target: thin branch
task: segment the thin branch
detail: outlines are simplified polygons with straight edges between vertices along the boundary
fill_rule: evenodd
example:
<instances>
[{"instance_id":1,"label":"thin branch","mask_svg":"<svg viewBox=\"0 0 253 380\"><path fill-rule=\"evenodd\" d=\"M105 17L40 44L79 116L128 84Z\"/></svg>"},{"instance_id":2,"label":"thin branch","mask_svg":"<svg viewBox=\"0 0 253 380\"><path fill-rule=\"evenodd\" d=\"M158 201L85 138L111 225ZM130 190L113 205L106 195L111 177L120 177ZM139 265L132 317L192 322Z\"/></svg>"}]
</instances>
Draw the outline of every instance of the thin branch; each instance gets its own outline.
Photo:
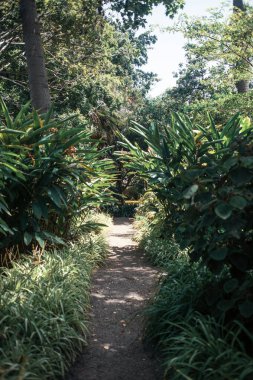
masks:
<instances>
[{"instance_id":1,"label":"thin branch","mask_svg":"<svg viewBox=\"0 0 253 380\"><path fill-rule=\"evenodd\" d=\"M23 82L15 80L5 77L1 75L0 74L0 78L1 78L5 80L9 81L23 88L27 88L27 84L26 86L25 82Z\"/></svg>"}]
</instances>

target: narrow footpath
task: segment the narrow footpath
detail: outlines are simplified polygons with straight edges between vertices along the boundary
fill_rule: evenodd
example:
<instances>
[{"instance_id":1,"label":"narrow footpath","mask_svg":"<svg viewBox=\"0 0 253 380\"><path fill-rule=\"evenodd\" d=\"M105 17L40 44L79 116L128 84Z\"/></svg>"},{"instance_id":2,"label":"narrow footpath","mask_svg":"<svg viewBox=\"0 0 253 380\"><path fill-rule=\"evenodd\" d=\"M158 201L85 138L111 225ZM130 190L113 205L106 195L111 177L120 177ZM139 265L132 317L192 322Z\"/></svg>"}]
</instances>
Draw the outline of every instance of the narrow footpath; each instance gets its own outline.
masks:
<instances>
[{"instance_id":1,"label":"narrow footpath","mask_svg":"<svg viewBox=\"0 0 253 380\"><path fill-rule=\"evenodd\" d=\"M109 236L110 253L105 265L94 273L92 291L91 333L88 346L73 367L66 380L161 380L156 363L144 349L142 343L142 313L145 305L156 289L158 271L149 266L133 240L133 228L128 218L117 218L114 223Z\"/></svg>"}]
</instances>

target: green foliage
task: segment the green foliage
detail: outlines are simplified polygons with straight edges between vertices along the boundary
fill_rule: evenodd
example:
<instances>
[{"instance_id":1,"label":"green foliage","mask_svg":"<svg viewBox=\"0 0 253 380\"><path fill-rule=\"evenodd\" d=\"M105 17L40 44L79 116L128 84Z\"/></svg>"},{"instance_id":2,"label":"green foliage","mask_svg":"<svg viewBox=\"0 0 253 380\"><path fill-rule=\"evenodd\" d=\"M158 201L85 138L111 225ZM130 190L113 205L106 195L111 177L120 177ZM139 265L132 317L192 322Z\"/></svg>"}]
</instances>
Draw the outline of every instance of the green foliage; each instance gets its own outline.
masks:
<instances>
[{"instance_id":1,"label":"green foliage","mask_svg":"<svg viewBox=\"0 0 253 380\"><path fill-rule=\"evenodd\" d=\"M212 99L194 102L189 105L184 107L184 109L187 113L191 114L197 123L203 123L204 125L208 124L208 119L207 114L210 113L214 119L217 124L225 124L227 120L233 116L237 112L246 117L248 116L253 117L252 108L251 104L252 104L253 93L251 90L245 94L232 94L216 96Z\"/></svg>"},{"instance_id":2,"label":"green foliage","mask_svg":"<svg viewBox=\"0 0 253 380\"><path fill-rule=\"evenodd\" d=\"M2 269L0 277L0 319L1 331L0 366L2 379L55 379L64 375L77 356L78 352L87 342L90 279L92 270L105 256L107 247L103 233L96 234L80 235L76 243L59 251L46 252L41 256L34 256L13 264L12 269ZM100 214L95 220L93 215L93 221L101 220ZM102 217L104 221L109 222L108 218Z\"/></svg>"},{"instance_id":3,"label":"green foliage","mask_svg":"<svg viewBox=\"0 0 253 380\"><path fill-rule=\"evenodd\" d=\"M176 85L157 98L149 100L138 110L138 119L141 124L148 125L153 122L162 126L168 122L171 110L185 113L203 126L208 126L207 112L211 114L217 124L223 124L238 111L243 115L252 117L252 91L251 87L252 71L252 22L253 12L252 7L247 6L245 12L238 11L232 14L232 0L229 8L225 8L213 10L206 17L188 17L184 15L175 21L175 26L168 29L172 32L180 31L188 42L184 47L186 55L186 63L179 66L178 72L173 75L177 78ZM250 85L247 93L236 93L244 80Z\"/></svg>"},{"instance_id":4,"label":"green foliage","mask_svg":"<svg viewBox=\"0 0 253 380\"><path fill-rule=\"evenodd\" d=\"M138 210L135 216L135 222L136 234L135 239L139 242L139 246L145 251L149 260L154 264L158 266L166 269L168 265L171 265L171 261L177 259L180 255L182 251L180 249L178 245L175 241L171 239L167 239L163 235L163 222L159 221L153 219L154 216L149 212L145 217L138 217Z\"/></svg>"},{"instance_id":5,"label":"green foliage","mask_svg":"<svg viewBox=\"0 0 253 380\"><path fill-rule=\"evenodd\" d=\"M153 190L164 209L166 224L165 233L167 237L175 235L182 248L187 247L191 260L196 261L200 260L215 273L222 271L225 266L229 267L231 278L238 280L238 286L229 293L221 289L221 297L213 302L209 309L216 309L217 313L229 315L232 311L238 314L238 318L249 319L245 316L252 313L241 312L246 309L245 300L249 309L252 304L252 280L248 280L248 276L253 267L252 255L253 205L252 191L253 169L252 123L249 118L243 118L237 115L232 118L222 127L217 128L211 118L209 128L204 128L199 125L194 126L188 117L178 114L173 114L171 124L163 129L153 126L148 129L136 124L132 129L143 138L149 149L143 151L138 144L133 144L123 137L124 141L123 146L128 148L130 152L123 152L119 153L126 166L146 180L149 187Z\"/></svg>"},{"instance_id":6,"label":"green foliage","mask_svg":"<svg viewBox=\"0 0 253 380\"><path fill-rule=\"evenodd\" d=\"M70 221L74 214L91 206L96 207L104 200L104 194L108 194L107 190L111 183L107 171L112 169L112 164L104 158L105 151L98 152L97 147L99 142L92 139L86 125L75 127L68 125L66 120L52 120L51 112L41 117L34 111L30 113L28 104L22 108L18 115L13 119L9 113L5 103L1 100L1 114L2 124L0 130L1 159L0 164L0 195L1 217L0 221L1 243L1 250L17 245L31 246L34 242L44 249L46 240L53 243L63 243L59 236L66 237Z\"/></svg>"},{"instance_id":7,"label":"green foliage","mask_svg":"<svg viewBox=\"0 0 253 380\"><path fill-rule=\"evenodd\" d=\"M130 204L119 204L115 203L108 206L104 207L103 206L101 210L105 212L114 217L133 217L135 213L136 207L136 205Z\"/></svg>"},{"instance_id":8,"label":"green foliage","mask_svg":"<svg viewBox=\"0 0 253 380\"><path fill-rule=\"evenodd\" d=\"M59 115L78 111L93 122L95 127L109 134L113 125L122 124L122 120L128 120L129 116L142 100L142 96L148 91L155 78L155 74L143 72L139 67L147 61L147 48L155 42L155 37L146 32L137 35L132 29L122 30L118 23L103 14L99 8L104 6L101 1L81 0L76 1L40 0L35 2L40 16L41 35L45 56L50 92L56 111ZM0 33L1 45L0 68L1 77L0 92L11 110L16 110L29 99L26 64L19 15L19 2L13 0L0 2L0 17L2 28ZM109 6L114 4L107 4L107 12ZM120 8L125 12L121 3Z\"/></svg>"},{"instance_id":9,"label":"green foliage","mask_svg":"<svg viewBox=\"0 0 253 380\"><path fill-rule=\"evenodd\" d=\"M166 341L167 348L165 352L166 358L166 373L168 377L177 380L187 379L190 380L200 380L204 379L215 380L234 379L247 380L251 379L253 372L253 361L251 357L246 354L239 338L241 334L245 329L240 323L236 322L227 330L221 323L217 323L214 319L197 315L189 321L176 324L171 323L171 327L178 328L180 332L177 336L170 338ZM253 337L250 336L251 341Z\"/></svg>"},{"instance_id":10,"label":"green foliage","mask_svg":"<svg viewBox=\"0 0 253 380\"><path fill-rule=\"evenodd\" d=\"M123 20L123 24L126 29L130 27L134 29L145 26L146 22L145 17L151 13L154 6L156 6L160 4L164 5L166 10L166 14L172 17L176 13L178 9L182 8L184 4L184 0L148 0L144 2L140 1L132 0L127 1L123 0L110 0L112 10L119 12L119 13Z\"/></svg>"},{"instance_id":11,"label":"green foliage","mask_svg":"<svg viewBox=\"0 0 253 380\"><path fill-rule=\"evenodd\" d=\"M216 124L224 124L238 112L245 117L253 118L252 105L253 94L252 90L243 94L235 93L229 88L222 90L221 88L216 91L215 87L211 87L205 82L198 83L196 78L192 80L197 83L189 82L187 78L182 78L182 82L178 82L176 87L169 89L162 95L154 99L148 99L143 106L138 110L137 119L142 125L149 125L154 123L162 127L170 121L170 112L180 112L189 116L194 122L194 124L200 124L204 127L208 127L209 123L209 119L208 114L211 114ZM217 79L216 83L222 83L221 79Z\"/></svg>"},{"instance_id":12,"label":"green foliage","mask_svg":"<svg viewBox=\"0 0 253 380\"><path fill-rule=\"evenodd\" d=\"M190 18L186 16L178 23L174 26L173 31L182 31L189 42L186 46L187 55L196 60L205 60L212 68L210 74L214 71L222 67L223 71L220 71L224 77L224 72L226 73L226 78L222 78L223 83L228 79L236 81L243 79L252 79L252 67L251 58L253 49L252 40L253 31L252 27L253 9L249 5L244 11L237 10L224 19L224 9L218 10L213 10L208 17ZM207 80L212 81L211 74ZM204 76L202 81L206 81L206 76Z\"/></svg>"},{"instance_id":13,"label":"green foliage","mask_svg":"<svg viewBox=\"0 0 253 380\"><path fill-rule=\"evenodd\" d=\"M225 283L227 291L231 291L234 285L232 280L228 280L229 273L227 269L216 275L199 263L192 264L187 256L187 252L181 252L175 241L159 235L156 226L161 224L159 213L150 218L150 210L143 215L138 217L136 223L138 238L148 257L154 263L162 267L163 271L158 292L146 309L145 340L153 345L160 353L166 379L221 379L250 379L253 371L253 361L251 357L253 337L249 330L238 320L230 322L210 315L210 306L208 302L211 298L210 294L206 297L206 289L213 285L213 292L212 297L219 296L218 284Z\"/></svg>"}]
</instances>

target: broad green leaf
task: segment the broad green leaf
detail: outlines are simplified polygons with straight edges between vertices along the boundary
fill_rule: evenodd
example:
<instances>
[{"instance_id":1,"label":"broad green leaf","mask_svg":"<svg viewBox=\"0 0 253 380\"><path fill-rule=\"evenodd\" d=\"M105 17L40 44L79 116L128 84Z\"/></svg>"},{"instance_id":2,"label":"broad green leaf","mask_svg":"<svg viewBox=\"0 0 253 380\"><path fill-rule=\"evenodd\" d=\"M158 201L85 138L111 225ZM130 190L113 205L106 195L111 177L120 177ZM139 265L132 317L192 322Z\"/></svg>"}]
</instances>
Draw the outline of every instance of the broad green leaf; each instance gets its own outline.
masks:
<instances>
[{"instance_id":1,"label":"broad green leaf","mask_svg":"<svg viewBox=\"0 0 253 380\"><path fill-rule=\"evenodd\" d=\"M227 281L226 281L223 287L223 288L226 293L230 293L237 289L237 288L239 284L238 280L236 279L231 279Z\"/></svg>"},{"instance_id":2,"label":"broad green leaf","mask_svg":"<svg viewBox=\"0 0 253 380\"><path fill-rule=\"evenodd\" d=\"M230 199L229 203L231 203L229 204L236 208L241 210L245 208L246 207L248 203L246 199L244 197L240 196L234 196Z\"/></svg>"},{"instance_id":3,"label":"broad green leaf","mask_svg":"<svg viewBox=\"0 0 253 380\"><path fill-rule=\"evenodd\" d=\"M253 166L253 157L251 156L247 157L240 157L240 160L245 168L251 168L252 170Z\"/></svg>"},{"instance_id":4,"label":"broad green leaf","mask_svg":"<svg viewBox=\"0 0 253 380\"><path fill-rule=\"evenodd\" d=\"M248 259L248 257L242 253L239 253L231 255L230 260L233 265L234 266L242 272L246 272L248 268L249 264Z\"/></svg>"},{"instance_id":5,"label":"broad green leaf","mask_svg":"<svg viewBox=\"0 0 253 380\"><path fill-rule=\"evenodd\" d=\"M52 187L47 190L47 192L50 198L57 207L61 208L62 206L62 202L60 197L58 193L55 188Z\"/></svg>"},{"instance_id":6,"label":"broad green leaf","mask_svg":"<svg viewBox=\"0 0 253 380\"><path fill-rule=\"evenodd\" d=\"M242 132L249 130L251 127L252 129L252 123L250 118L249 117L245 117L241 119L240 126Z\"/></svg>"},{"instance_id":7,"label":"broad green leaf","mask_svg":"<svg viewBox=\"0 0 253 380\"><path fill-rule=\"evenodd\" d=\"M226 170L230 170L231 168L231 167L235 166L238 162L238 158L236 157L231 157L227 159L223 164L223 165Z\"/></svg>"},{"instance_id":8,"label":"broad green leaf","mask_svg":"<svg viewBox=\"0 0 253 380\"><path fill-rule=\"evenodd\" d=\"M224 220L228 219L232 214L232 209L230 205L226 203L221 203L215 207L215 212L217 216Z\"/></svg>"},{"instance_id":9,"label":"broad green leaf","mask_svg":"<svg viewBox=\"0 0 253 380\"><path fill-rule=\"evenodd\" d=\"M246 300L246 301L239 305L239 309L242 316L246 318L251 318L253 315L253 303L252 301Z\"/></svg>"},{"instance_id":10,"label":"broad green leaf","mask_svg":"<svg viewBox=\"0 0 253 380\"><path fill-rule=\"evenodd\" d=\"M13 231L4 220L0 217L0 226L2 229L4 231L11 234L12 235L13 235Z\"/></svg>"},{"instance_id":11,"label":"broad green leaf","mask_svg":"<svg viewBox=\"0 0 253 380\"><path fill-rule=\"evenodd\" d=\"M219 248L215 250L210 252L209 255L213 260L220 261L224 260L226 258L228 250L227 247L222 247L220 248Z\"/></svg>"},{"instance_id":12,"label":"broad green leaf","mask_svg":"<svg viewBox=\"0 0 253 380\"><path fill-rule=\"evenodd\" d=\"M39 233L35 233L35 238L38 243L43 250L45 246L45 241L43 236L41 236L43 235Z\"/></svg>"},{"instance_id":13,"label":"broad green leaf","mask_svg":"<svg viewBox=\"0 0 253 380\"><path fill-rule=\"evenodd\" d=\"M226 312L234 307L235 302L233 301L235 300L226 300L224 299L219 301L217 306L221 311Z\"/></svg>"},{"instance_id":14,"label":"broad green leaf","mask_svg":"<svg viewBox=\"0 0 253 380\"><path fill-rule=\"evenodd\" d=\"M249 169L242 167L238 167L232 171L230 175L235 185L243 185L248 183L252 180L253 176L252 171Z\"/></svg>"},{"instance_id":15,"label":"broad green leaf","mask_svg":"<svg viewBox=\"0 0 253 380\"><path fill-rule=\"evenodd\" d=\"M194 196L197 191L198 191L199 187L197 184L195 184L191 186L186 190L185 191L183 194L183 197L186 199L190 199Z\"/></svg>"},{"instance_id":16,"label":"broad green leaf","mask_svg":"<svg viewBox=\"0 0 253 380\"><path fill-rule=\"evenodd\" d=\"M33 236L29 233L26 231L24 234L24 243L28 246L31 242L33 238Z\"/></svg>"},{"instance_id":17,"label":"broad green leaf","mask_svg":"<svg viewBox=\"0 0 253 380\"><path fill-rule=\"evenodd\" d=\"M0 98L0 103L2 110L3 113L5 118L6 123L8 128L11 129L13 128L13 122L7 107L5 103L1 97Z\"/></svg>"},{"instance_id":18,"label":"broad green leaf","mask_svg":"<svg viewBox=\"0 0 253 380\"><path fill-rule=\"evenodd\" d=\"M208 114L209 122L210 122L210 126L214 135L214 139L218 140L220 139L220 135L218 130L217 129L214 121L211 115L212 114Z\"/></svg>"},{"instance_id":19,"label":"broad green leaf","mask_svg":"<svg viewBox=\"0 0 253 380\"><path fill-rule=\"evenodd\" d=\"M39 202L34 202L32 205L33 213L37 219L41 219L42 215L42 210L40 206Z\"/></svg>"},{"instance_id":20,"label":"broad green leaf","mask_svg":"<svg viewBox=\"0 0 253 380\"><path fill-rule=\"evenodd\" d=\"M66 244L63 239L62 239L59 237L51 233L47 232L43 232L44 237L49 241L57 244L66 245Z\"/></svg>"}]
</instances>

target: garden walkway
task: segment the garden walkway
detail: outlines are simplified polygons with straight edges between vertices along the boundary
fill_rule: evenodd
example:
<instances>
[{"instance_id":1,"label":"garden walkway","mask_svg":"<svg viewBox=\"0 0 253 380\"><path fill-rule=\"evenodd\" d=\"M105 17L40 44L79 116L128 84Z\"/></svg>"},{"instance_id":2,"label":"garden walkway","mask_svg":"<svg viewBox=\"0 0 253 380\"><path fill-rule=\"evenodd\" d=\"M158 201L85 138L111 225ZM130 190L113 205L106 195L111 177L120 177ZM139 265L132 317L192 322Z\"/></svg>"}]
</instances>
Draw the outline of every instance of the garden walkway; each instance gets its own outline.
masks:
<instances>
[{"instance_id":1,"label":"garden walkway","mask_svg":"<svg viewBox=\"0 0 253 380\"><path fill-rule=\"evenodd\" d=\"M91 333L88 347L78 360L67 377L68 380L161 380L155 362L149 354L144 350L141 339L142 327L142 314L145 303L151 297L157 283L157 270L149 266L142 254L137 248L132 239L133 229L128 218L117 218L109 234L110 254L104 266L96 271L93 278L92 294Z\"/></svg>"}]
</instances>

